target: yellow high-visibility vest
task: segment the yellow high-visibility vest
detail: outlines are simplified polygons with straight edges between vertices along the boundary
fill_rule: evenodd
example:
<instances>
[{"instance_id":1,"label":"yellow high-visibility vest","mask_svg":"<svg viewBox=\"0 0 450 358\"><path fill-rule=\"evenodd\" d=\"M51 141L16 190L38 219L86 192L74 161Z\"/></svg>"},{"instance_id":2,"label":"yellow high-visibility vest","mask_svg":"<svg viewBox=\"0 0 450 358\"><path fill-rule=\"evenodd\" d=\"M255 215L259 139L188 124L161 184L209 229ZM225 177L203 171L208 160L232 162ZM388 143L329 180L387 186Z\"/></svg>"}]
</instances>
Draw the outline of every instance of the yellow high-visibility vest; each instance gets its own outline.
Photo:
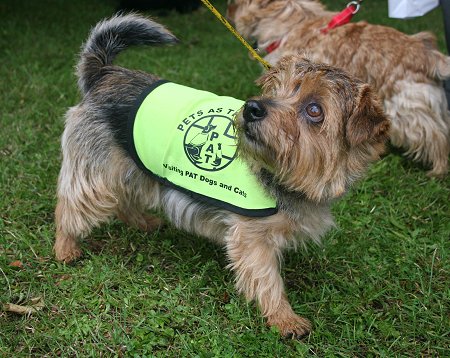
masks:
<instances>
[{"instance_id":1,"label":"yellow high-visibility vest","mask_svg":"<svg viewBox=\"0 0 450 358\"><path fill-rule=\"evenodd\" d=\"M244 102L235 98L222 96L161 80L155 83L145 90L137 100L134 108L130 115L128 139L130 154L138 166L163 184L181 191L200 201L246 216L257 217L274 215L277 211L276 199L270 196L246 164L236 154L236 140L233 122L235 115L242 107Z\"/></svg>"}]
</instances>

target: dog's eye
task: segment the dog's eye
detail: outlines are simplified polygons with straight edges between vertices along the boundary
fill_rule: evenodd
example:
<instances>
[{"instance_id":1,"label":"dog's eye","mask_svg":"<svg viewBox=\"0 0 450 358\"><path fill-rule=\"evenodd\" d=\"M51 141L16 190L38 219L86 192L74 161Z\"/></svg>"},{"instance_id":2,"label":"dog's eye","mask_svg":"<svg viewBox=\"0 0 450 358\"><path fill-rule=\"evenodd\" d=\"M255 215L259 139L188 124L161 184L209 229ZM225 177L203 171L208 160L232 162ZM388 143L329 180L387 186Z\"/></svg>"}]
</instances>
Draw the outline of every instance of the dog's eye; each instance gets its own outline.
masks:
<instances>
[{"instance_id":1,"label":"dog's eye","mask_svg":"<svg viewBox=\"0 0 450 358\"><path fill-rule=\"evenodd\" d=\"M323 111L320 105L316 103L311 103L306 106L305 110L308 117L308 118L311 122L318 123L322 122L324 117L323 115Z\"/></svg>"}]
</instances>

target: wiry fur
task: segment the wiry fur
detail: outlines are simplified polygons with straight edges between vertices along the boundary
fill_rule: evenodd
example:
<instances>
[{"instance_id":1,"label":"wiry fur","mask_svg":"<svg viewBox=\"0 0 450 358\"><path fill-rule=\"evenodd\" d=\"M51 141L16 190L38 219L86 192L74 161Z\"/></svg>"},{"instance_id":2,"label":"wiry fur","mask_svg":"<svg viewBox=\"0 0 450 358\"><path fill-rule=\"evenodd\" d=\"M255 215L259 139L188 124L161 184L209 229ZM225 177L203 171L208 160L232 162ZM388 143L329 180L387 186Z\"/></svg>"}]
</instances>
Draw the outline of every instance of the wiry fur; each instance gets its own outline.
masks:
<instances>
[{"instance_id":1,"label":"wiry fur","mask_svg":"<svg viewBox=\"0 0 450 358\"><path fill-rule=\"evenodd\" d=\"M62 144L63 160L58 182L55 253L58 260L69 262L81 256L78 240L88 235L92 228L115 217L145 230L154 230L161 222L148 214L148 210L159 209L177 227L211 239L225 246L229 261L229 268L235 272L237 289L249 300L255 299L269 324L279 327L282 334L300 336L309 332L310 323L294 313L287 300L279 268L282 251L307 238L317 240L334 224L329 207L332 200L339 197L382 151L389 123L368 86L329 66L314 64L299 57L284 59L260 79L263 89L263 95L255 98L267 105L267 118L257 123L247 123L240 112L236 120L239 156L248 162L263 185L278 199L279 212L273 216L258 218L245 217L198 201L174 189L163 186L141 171L127 153L124 133L128 115L134 101L144 88L158 79L155 75L125 69L111 64L114 55L131 44L168 44L176 42L176 38L160 25L137 15L116 16L95 26L83 48L77 72L83 100L67 112ZM309 123L303 107L311 101L320 103L324 111L324 121L320 124Z\"/></svg>"},{"instance_id":2,"label":"wiry fur","mask_svg":"<svg viewBox=\"0 0 450 358\"><path fill-rule=\"evenodd\" d=\"M331 30L326 34L320 32L328 23L335 14L326 10L322 4L314 0L236 0L229 8L228 15L234 21L239 32L246 37L256 39L259 49L264 49L275 41L281 40L280 46L264 58L271 64L275 64L284 56L292 54L307 53L312 60L325 63L345 69L362 80L372 85L377 91L392 122L390 138L393 145L405 149L407 155L432 167L428 174L432 176L444 176L448 170L448 157L450 149L450 115L444 90L442 86L442 80L450 77L450 57L445 56L437 50L435 38L432 34L424 32L410 36L388 27L369 24L363 21L348 24Z\"/></svg>"}]
</instances>

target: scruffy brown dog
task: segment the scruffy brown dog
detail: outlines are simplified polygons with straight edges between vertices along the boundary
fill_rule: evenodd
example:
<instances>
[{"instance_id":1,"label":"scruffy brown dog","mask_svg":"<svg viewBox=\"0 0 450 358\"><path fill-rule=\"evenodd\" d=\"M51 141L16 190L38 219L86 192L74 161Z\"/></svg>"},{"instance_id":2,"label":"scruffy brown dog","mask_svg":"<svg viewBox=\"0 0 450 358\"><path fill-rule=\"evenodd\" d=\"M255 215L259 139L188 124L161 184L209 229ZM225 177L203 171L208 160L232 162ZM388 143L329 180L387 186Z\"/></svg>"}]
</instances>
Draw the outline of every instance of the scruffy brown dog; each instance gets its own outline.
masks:
<instances>
[{"instance_id":1,"label":"scruffy brown dog","mask_svg":"<svg viewBox=\"0 0 450 358\"><path fill-rule=\"evenodd\" d=\"M331 19L336 13L328 11L316 0L235 0L228 8L228 15L242 35L257 41L258 48L269 51L265 58L269 63L274 64L285 55L305 53L313 60L342 68L373 86L384 103L385 110L392 121L390 138L393 145L405 149L407 155L426 164L431 164L432 168L427 175L434 176L444 176L448 170L448 157L450 149L450 120L445 93L442 84L442 80L450 77L450 57L445 56L437 50L435 38L432 34L423 32L410 36L389 27L369 24L363 21L347 24L324 33L319 30L326 28Z\"/></svg>"},{"instance_id":2,"label":"scruffy brown dog","mask_svg":"<svg viewBox=\"0 0 450 358\"><path fill-rule=\"evenodd\" d=\"M115 216L129 224L150 231L159 226L161 220L146 213L150 209L158 209L177 227L211 239L225 246L231 268L236 275L236 287L249 300L256 300L269 325L277 326L283 335L298 337L308 333L311 327L309 321L295 314L288 302L279 270L282 251L307 238L318 240L334 223L329 207L333 200L342 196L349 187L382 152L389 128L389 123L369 86L332 67L313 63L298 57L285 58L260 78L263 94L248 100L236 116L237 158L248 164L254 177L263 190L277 202L277 211L267 216L245 216L198 199L153 176L146 174L134 161L129 151L129 138L125 134L129 125L129 117L140 95L159 80L158 76L111 65L115 56L130 45L144 44L151 45L176 43L176 39L168 30L153 21L137 15L123 15L100 22L92 31L83 48L77 70L79 87L83 96L82 101L67 112L65 129L62 139L63 161L58 183L55 252L57 260L69 262L81 256L78 240L90 233L91 229ZM165 117L148 120L165 121ZM208 131L197 128L203 135Z\"/></svg>"}]
</instances>

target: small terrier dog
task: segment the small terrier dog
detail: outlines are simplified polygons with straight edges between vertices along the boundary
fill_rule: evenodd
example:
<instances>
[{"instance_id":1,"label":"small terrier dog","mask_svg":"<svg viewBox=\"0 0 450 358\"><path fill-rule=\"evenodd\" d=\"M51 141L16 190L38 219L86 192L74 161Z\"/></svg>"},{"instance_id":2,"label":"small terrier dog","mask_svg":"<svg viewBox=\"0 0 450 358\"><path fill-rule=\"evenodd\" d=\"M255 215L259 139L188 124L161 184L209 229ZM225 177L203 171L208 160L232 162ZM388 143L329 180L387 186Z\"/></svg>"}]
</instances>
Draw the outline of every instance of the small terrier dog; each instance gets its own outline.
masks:
<instances>
[{"instance_id":1,"label":"small terrier dog","mask_svg":"<svg viewBox=\"0 0 450 358\"><path fill-rule=\"evenodd\" d=\"M225 246L230 268L236 274L236 288L249 300L256 300L269 325L278 327L282 335L300 337L310 332L309 320L296 315L288 302L279 268L283 249L296 246L301 240L309 238L317 241L334 224L329 205L333 200L342 196L354 181L364 173L370 162L377 160L384 149L390 124L377 98L368 85L333 67L313 63L296 55L283 59L259 79L263 95L247 100L234 118L235 149L238 159L247 165L252 176L266 193L276 201L277 212L266 216L246 216L201 200L146 173L133 159L129 151L129 138L125 134L129 125L129 116L142 93L159 81L158 76L113 65L112 61L119 52L132 45L151 45L174 44L178 39L161 25L136 14L113 16L97 24L83 47L77 69L79 87L83 97L80 103L68 110L62 140L63 157L57 190L55 255L59 261L69 262L81 256L78 240L89 234L92 228L116 216L129 224L148 231L158 228L162 219L149 214L147 210L159 210L177 227L210 239ZM148 118L162 123L166 118Z\"/></svg>"},{"instance_id":2,"label":"small terrier dog","mask_svg":"<svg viewBox=\"0 0 450 358\"><path fill-rule=\"evenodd\" d=\"M442 80L450 77L450 59L437 50L435 37L430 33L423 32L410 36L389 27L369 24L363 21L344 25L330 30L325 33L322 32L336 13L328 11L317 0L233 0L228 7L228 16L235 24L239 32L245 37L256 40L258 48L267 51L265 58L269 63L274 64L288 54L307 53L312 60L324 63L344 69L375 88L384 104L384 109L392 121L390 137L391 143L406 150L405 154L432 167L428 176L445 176L448 170L448 157L450 149L450 116Z\"/></svg>"}]
</instances>

